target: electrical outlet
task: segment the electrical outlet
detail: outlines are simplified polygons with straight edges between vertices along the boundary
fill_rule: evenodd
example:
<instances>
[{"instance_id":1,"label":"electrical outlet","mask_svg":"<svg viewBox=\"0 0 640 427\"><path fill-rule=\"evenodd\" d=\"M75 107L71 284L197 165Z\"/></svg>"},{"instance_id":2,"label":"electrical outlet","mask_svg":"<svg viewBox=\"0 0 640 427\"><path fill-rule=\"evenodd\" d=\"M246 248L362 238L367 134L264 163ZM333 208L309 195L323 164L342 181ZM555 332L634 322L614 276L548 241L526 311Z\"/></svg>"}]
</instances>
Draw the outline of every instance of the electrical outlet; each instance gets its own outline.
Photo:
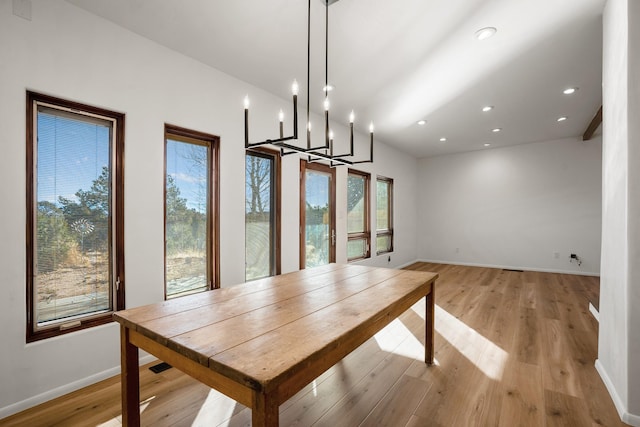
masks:
<instances>
[{"instance_id":1,"label":"electrical outlet","mask_svg":"<svg viewBox=\"0 0 640 427\"><path fill-rule=\"evenodd\" d=\"M579 267L582 263L582 259L574 253L573 253L571 254L570 255L570 262L572 262L575 260Z\"/></svg>"},{"instance_id":2,"label":"electrical outlet","mask_svg":"<svg viewBox=\"0 0 640 427\"><path fill-rule=\"evenodd\" d=\"M560 257L560 253L558 252L554 252L553 255L555 259L559 259Z\"/></svg>"},{"instance_id":3,"label":"electrical outlet","mask_svg":"<svg viewBox=\"0 0 640 427\"><path fill-rule=\"evenodd\" d=\"M456 247L455 249L455 253L458 254L460 253L460 248Z\"/></svg>"}]
</instances>

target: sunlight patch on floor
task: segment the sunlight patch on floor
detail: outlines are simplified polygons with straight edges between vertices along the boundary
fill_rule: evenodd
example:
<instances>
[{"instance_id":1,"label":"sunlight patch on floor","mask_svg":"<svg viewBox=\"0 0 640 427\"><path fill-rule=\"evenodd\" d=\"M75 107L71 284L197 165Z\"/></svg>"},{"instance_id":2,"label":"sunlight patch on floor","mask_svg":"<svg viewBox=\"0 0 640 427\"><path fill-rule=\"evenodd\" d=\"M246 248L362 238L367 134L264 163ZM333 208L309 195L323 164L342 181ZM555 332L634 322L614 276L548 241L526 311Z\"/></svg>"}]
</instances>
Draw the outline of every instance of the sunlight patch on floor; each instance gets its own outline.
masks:
<instances>
[{"instance_id":1,"label":"sunlight patch on floor","mask_svg":"<svg viewBox=\"0 0 640 427\"><path fill-rule=\"evenodd\" d=\"M476 331L437 305L435 306L435 329L440 335L452 344L455 348L488 377L498 381L501 380L508 357L508 353ZM414 305L412 308L420 317L425 318L424 306Z\"/></svg>"},{"instance_id":2,"label":"sunlight patch on floor","mask_svg":"<svg viewBox=\"0 0 640 427\"><path fill-rule=\"evenodd\" d=\"M216 423L220 420L228 420L223 425L228 426L230 419L233 415L237 405L237 402L223 395L215 390L211 389L202 404L198 413L192 422L192 426L201 425L217 425Z\"/></svg>"},{"instance_id":3,"label":"sunlight patch on floor","mask_svg":"<svg viewBox=\"0 0 640 427\"><path fill-rule=\"evenodd\" d=\"M103 427L122 426L122 416L121 414L103 423L97 424L96 423L96 427ZM142 414L156 397L157 396L152 396L145 400L140 402L140 413Z\"/></svg>"},{"instance_id":4,"label":"sunlight patch on floor","mask_svg":"<svg viewBox=\"0 0 640 427\"><path fill-rule=\"evenodd\" d=\"M379 348L384 351L391 352L410 358L418 360L424 360L424 346L399 319L395 319L388 325L374 336Z\"/></svg>"},{"instance_id":5,"label":"sunlight patch on floor","mask_svg":"<svg viewBox=\"0 0 640 427\"><path fill-rule=\"evenodd\" d=\"M147 399L141 402L140 403L140 413L142 414L152 401L152 400L156 398L156 396L152 396Z\"/></svg>"},{"instance_id":6,"label":"sunlight patch on floor","mask_svg":"<svg viewBox=\"0 0 640 427\"><path fill-rule=\"evenodd\" d=\"M121 427L122 425L121 419L121 415L118 416L98 425L97 423L96 427Z\"/></svg>"}]
</instances>

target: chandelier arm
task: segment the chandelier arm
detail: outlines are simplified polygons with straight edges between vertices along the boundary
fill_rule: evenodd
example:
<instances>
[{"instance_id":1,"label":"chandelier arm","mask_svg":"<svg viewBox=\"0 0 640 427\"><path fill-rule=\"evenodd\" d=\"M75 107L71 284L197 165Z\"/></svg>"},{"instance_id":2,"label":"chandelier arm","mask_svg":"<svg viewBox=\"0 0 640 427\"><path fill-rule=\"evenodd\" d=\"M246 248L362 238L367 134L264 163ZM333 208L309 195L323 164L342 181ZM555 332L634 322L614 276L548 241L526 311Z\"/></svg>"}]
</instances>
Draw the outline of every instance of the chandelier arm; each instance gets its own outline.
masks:
<instances>
[{"instance_id":1,"label":"chandelier arm","mask_svg":"<svg viewBox=\"0 0 640 427\"><path fill-rule=\"evenodd\" d=\"M294 153L305 154L310 158L315 158L315 160L328 160L338 164L351 165L355 163L349 160L341 159L333 159L330 155L323 153L315 151L309 151L303 148L283 142L274 142L272 145L276 146L281 148L281 152L286 149L291 151L289 152L284 152L284 155L292 154Z\"/></svg>"},{"instance_id":2,"label":"chandelier arm","mask_svg":"<svg viewBox=\"0 0 640 427\"><path fill-rule=\"evenodd\" d=\"M249 132L248 117L249 111L248 106L245 106L244 113L244 123L245 145L245 149L253 148L268 144L272 144L283 141L298 139L298 118L297 111L298 107L297 96L294 92L292 101L293 105L293 136L283 137L283 124L281 120L279 123L280 138L274 139L269 139L259 142L249 143Z\"/></svg>"},{"instance_id":3,"label":"chandelier arm","mask_svg":"<svg viewBox=\"0 0 640 427\"><path fill-rule=\"evenodd\" d=\"M290 137L286 137L275 139L268 139L264 141L255 143L250 143L246 145L246 148L253 148L261 146L270 144L273 145L277 145L281 142L297 139L293 136L288 136Z\"/></svg>"},{"instance_id":4,"label":"chandelier arm","mask_svg":"<svg viewBox=\"0 0 640 427\"><path fill-rule=\"evenodd\" d=\"M352 162L352 164L371 163L373 162L373 132L371 132L370 135L370 156L368 160L364 160L356 161Z\"/></svg>"}]
</instances>

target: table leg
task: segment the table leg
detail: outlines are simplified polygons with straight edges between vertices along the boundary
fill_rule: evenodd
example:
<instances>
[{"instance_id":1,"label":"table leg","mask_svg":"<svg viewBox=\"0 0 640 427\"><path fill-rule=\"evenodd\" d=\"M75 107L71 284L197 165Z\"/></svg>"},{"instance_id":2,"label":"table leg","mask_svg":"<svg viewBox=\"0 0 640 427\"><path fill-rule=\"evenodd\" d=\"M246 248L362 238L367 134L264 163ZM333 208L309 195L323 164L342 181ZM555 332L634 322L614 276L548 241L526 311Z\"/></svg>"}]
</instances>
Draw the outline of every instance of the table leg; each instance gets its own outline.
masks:
<instances>
[{"instance_id":1,"label":"table leg","mask_svg":"<svg viewBox=\"0 0 640 427\"><path fill-rule=\"evenodd\" d=\"M435 317L435 282L434 282L430 293L426 295L426 311L425 322L426 326L425 341L425 363L428 365L432 365L434 361L434 339Z\"/></svg>"},{"instance_id":2,"label":"table leg","mask_svg":"<svg viewBox=\"0 0 640 427\"><path fill-rule=\"evenodd\" d=\"M252 422L252 427L277 427L279 424L279 406L272 396L267 394L258 392L257 391L253 393Z\"/></svg>"},{"instance_id":3,"label":"table leg","mask_svg":"<svg viewBox=\"0 0 640 427\"><path fill-rule=\"evenodd\" d=\"M123 426L136 427L140 426L139 399L139 371L138 348L130 343L129 338L129 329L121 325L121 390L122 412L122 422Z\"/></svg>"}]
</instances>

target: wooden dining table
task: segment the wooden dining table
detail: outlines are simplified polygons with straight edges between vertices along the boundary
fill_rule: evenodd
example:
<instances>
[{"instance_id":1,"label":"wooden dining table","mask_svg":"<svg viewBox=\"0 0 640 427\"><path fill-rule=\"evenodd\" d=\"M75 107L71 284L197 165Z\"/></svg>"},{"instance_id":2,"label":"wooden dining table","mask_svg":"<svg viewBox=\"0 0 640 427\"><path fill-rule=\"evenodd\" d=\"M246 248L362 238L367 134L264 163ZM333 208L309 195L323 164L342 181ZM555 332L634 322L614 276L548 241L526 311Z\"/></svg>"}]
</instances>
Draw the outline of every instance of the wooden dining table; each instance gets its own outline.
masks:
<instances>
[{"instance_id":1,"label":"wooden dining table","mask_svg":"<svg viewBox=\"0 0 640 427\"><path fill-rule=\"evenodd\" d=\"M379 331L422 298L426 299L425 363L432 364L434 355L434 301L436 273L338 264L329 264L233 286L181 297L158 303L115 312L113 317L121 326L121 357L122 421L125 426L140 425L139 392L139 348L144 350L223 394L252 409L252 426L278 426L280 405Z\"/></svg>"}]
</instances>

